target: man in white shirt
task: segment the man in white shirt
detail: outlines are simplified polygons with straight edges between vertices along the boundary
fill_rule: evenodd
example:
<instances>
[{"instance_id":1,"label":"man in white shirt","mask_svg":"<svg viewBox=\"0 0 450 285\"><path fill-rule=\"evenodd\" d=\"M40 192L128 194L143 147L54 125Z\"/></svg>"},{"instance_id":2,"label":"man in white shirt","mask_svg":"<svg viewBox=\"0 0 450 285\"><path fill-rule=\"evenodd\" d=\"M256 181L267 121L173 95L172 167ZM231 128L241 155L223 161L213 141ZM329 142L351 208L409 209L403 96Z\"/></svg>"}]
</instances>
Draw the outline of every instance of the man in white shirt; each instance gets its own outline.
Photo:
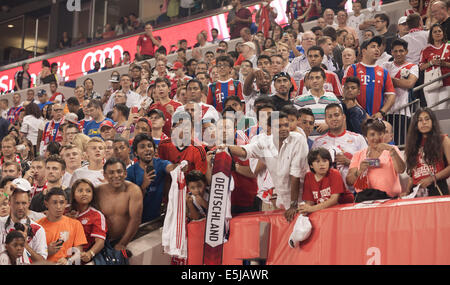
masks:
<instances>
[{"instance_id":1,"label":"man in white shirt","mask_svg":"<svg viewBox=\"0 0 450 285\"><path fill-rule=\"evenodd\" d=\"M335 14L333 10L329 8L328 8L324 11L323 16L323 17L325 21L326 26L329 26L335 28L336 30L338 26L337 24L334 20Z\"/></svg>"},{"instance_id":2,"label":"man in white shirt","mask_svg":"<svg viewBox=\"0 0 450 285\"><path fill-rule=\"evenodd\" d=\"M15 229L15 224L19 223L23 225L25 229L23 233L26 240L24 254L24 260L30 260L34 262L44 261L48 256L45 229L35 222L33 221L44 217L42 216L37 217L34 220L32 216L32 211L29 210L30 202L30 196L31 186L27 180L20 178L13 180L11 187L12 192L9 203L10 207L10 216L0 218L0 252L4 244L5 240L7 234Z\"/></svg>"},{"instance_id":3,"label":"man in white shirt","mask_svg":"<svg viewBox=\"0 0 450 285\"><path fill-rule=\"evenodd\" d=\"M410 14L407 18L406 22L408 26L409 30L408 34L402 37L408 44L408 52L406 56L406 61L415 64L419 64L421 52L428 44L428 40L429 32L423 30L423 24L422 19L419 15L415 14Z\"/></svg>"},{"instance_id":4,"label":"man in white shirt","mask_svg":"<svg viewBox=\"0 0 450 285\"><path fill-rule=\"evenodd\" d=\"M256 54L256 47L254 43L250 41L246 41L248 42L244 42L241 46L242 53L241 53L245 59L250 61L251 62L253 66L257 66L257 60L258 58Z\"/></svg>"},{"instance_id":5,"label":"man in white shirt","mask_svg":"<svg viewBox=\"0 0 450 285\"><path fill-rule=\"evenodd\" d=\"M66 164L66 170L63 176L62 181L62 185L65 187L69 187L71 179L75 170L81 168L82 162L82 151L78 148L71 144L66 144L68 145L63 146L60 153L61 156L64 160Z\"/></svg>"},{"instance_id":6,"label":"man in white shirt","mask_svg":"<svg viewBox=\"0 0 450 285\"><path fill-rule=\"evenodd\" d=\"M306 55L309 49L316 44L316 37L314 33L310 31L306 31L302 37L302 46L304 50L304 54L293 59L293 61L288 65L287 69L287 73L296 81L298 81L303 78L306 73L306 71L310 69L310 66L307 59ZM327 62L322 62L325 64Z\"/></svg>"},{"instance_id":7,"label":"man in white shirt","mask_svg":"<svg viewBox=\"0 0 450 285\"><path fill-rule=\"evenodd\" d=\"M340 104L332 103L325 108L325 120L330 130L325 134L317 138L312 145L312 149L319 147L324 147L329 151L337 168L340 172L343 179L345 181L352 156L357 152L367 147L367 144L363 136L346 130L346 118ZM353 191L353 187L349 184L348 188Z\"/></svg>"},{"instance_id":8,"label":"man in white shirt","mask_svg":"<svg viewBox=\"0 0 450 285\"><path fill-rule=\"evenodd\" d=\"M308 150L308 146L305 136L299 133L289 131L289 122L287 114L283 112L279 112L277 117L272 113L268 121L268 132L254 137L251 143L243 146L227 145L218 146L219 150L228 147L232 155L247 159L252 158L257 158L263 161L267 167L271 176L274 177L275 192L277 195L276 207L286 209L285 215L286 219L290 222L296 214L298 202L302 198L304 176L308 170L307 158Z\"/></svg>"},{"instance_id":9,"label":"man in white shirt","mask_svg":"<svg viewBox=\"0 0 450 285\"><path fill-rule=\"evenodd\" d=\"M120 83L122 88L121 91L122 92L126 95L127 100L126 102L126 106L130 108L134 106L135 106L139 108L142 101L143 100L139 94L131 90L131 77L127 74L123 74L120 78ZM108 100L108 101L105 106L103 111L104 115L108 114L111 110L112 112L115 101L115 93L113 93Z\"/></svg>"},{"instance_id":10,"label":"man in white shirt","mask_svg":"<svg viewBox=\"0 0 450 285\"><path fill-rule=\"evenodd\" d=\"M401 145L405 144L406 123L407 119L405 116L409 118L411 117L410 107L405 109L397 110L398 108L406 105L409 101L409 89L412 89L415 85L419 77L419 69L417 65L406 61L406 57L408 53L408 43L402 39L395 39L392 44L392 53L394 57L394 61L385 63L383 66L389 73L392 79L392 82L395 88L395 100L394 104L388 112L387 120L395 126L397 131L393 134L395 135L394 140L396 144Z\"/></svg>"},{"instance_id":11,"label":"man in white shirt","mask_svg":"<svg viewBox=\"0 0 450 285\"><path fill-rule=\"evenodd\" d=\"M79 179L84 178L92 182L94 185L96 187L104 183L105 183L103 172L103 161L105 157L105 153L106 145L102 139L97 137L92 137L88 142L86 148L86 155L89 162L89 165L78 169L74 171L73 175L70 182L70 188L75 181Z\"/></svg>"},{"instance_id":12,"label":"man in white shirt","mask_svg":"<svg viewBox=\"0 0 450 285\"><path fill-rule=\"evenodd\" d=\"M366 19L366 15L362 13L361 14L362 6L361 1L359 0L354 1L352 4L353 15L349 16L347 22L349 27L351 27L357 31L359 41L362 42L363 40L363 34L359 27L365 20Z\"/></svg>"}]
</instances>

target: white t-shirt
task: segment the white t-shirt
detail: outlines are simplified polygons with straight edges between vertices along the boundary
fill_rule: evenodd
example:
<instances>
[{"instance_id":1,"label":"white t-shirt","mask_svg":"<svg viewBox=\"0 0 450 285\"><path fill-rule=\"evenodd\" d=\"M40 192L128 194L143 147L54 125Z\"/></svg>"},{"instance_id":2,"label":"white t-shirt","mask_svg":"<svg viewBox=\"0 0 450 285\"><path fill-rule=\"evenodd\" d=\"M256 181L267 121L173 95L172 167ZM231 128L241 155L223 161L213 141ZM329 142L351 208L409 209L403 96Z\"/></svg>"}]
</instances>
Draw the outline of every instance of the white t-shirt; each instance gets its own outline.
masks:
<instances>
[{"instance_id":1,"label":"white t-shirt","mask_svg":"<svg viewBox=\"0 0 450 285\"><path fill-rule=\"evenodd\" d=\"M358 37L360 43L362 43L363 38L363 34L361 30L359 29L359 25L363 23L366 19L366 18L365 14L362 13L358 16L352 15L348 17L347 24L350 28L351 27L356 30Z\"/></svg>"},{"instance_id":2,"label":"white t-shirt","mask_svg":"<svg viewBox=\"0 0 450 285\"><path fill-rule=\"evenodd\" d=\"M71 179L73 175L69 173L66 171L62 178L62 185L65 187L69 188L70 186Z\"/></svg>"},{"instance_id":3,"label":"white t-shirt","mask_svg":"<svg viewBox=\"0 0 450 285\"><path fill-rule=\"evenodd\" d=\"M6 251L6 250L0 253L0 265L12 265L10 261L9 257ZM21 258L17 258L16 261L16 265L21 265L30 264L30 262L28 258L24 258L23 255Z\"/></svg>"},{"instance_id":4,"label":"white t-shirt","mask_svg":"<svg viewBox=\"0 0 450 285\"><path fill-rule=\"evenodd\" d=\"M35 116L31 115L26 115L23 120L22 126L20 130L20 132L24 133L26 134L26 138L31 141L34 146L38 143L37 142L39 128L44 120L41 118L37 119Z\"/></svg>"},{"instance_id":5,"label":"white t-shirt","mask_svg":"<svg viewBox=\"0 0 450 285\"><path fill-rule=\"evenodd\" d=\"M402 72L404 73L409 71L409 76L414 75L417 79L419 76L419 69L417 65L411 63L405 62L402 66L398 66L393 62L386 62L383 66L390 74L391 78L395 78L399 79L403 77L401 77L402 70L406 70ZM394 104L387 113L393 113L390 111L396 109L407 104L408 104L408 97L409 93L407 89L396 87L395 90L395 100ZM406 112L402 110L395 112L395 114L402 114L407 116L411 116L409 108L406 108Z\"/></svg>"},{"instance_id":6,"label":"white t-shirt","mask_svg":"<svg viewBox=\"0 0 450 285\"><path fill-rule=\"evenodd\" d=\"M83 167L76 170L75 170L70 181L70 187L72 187L73 183L77 180L83 178L88 180L92 182L94 185L96 187L100 185L106 183L100 180L104 180L103 171L104 170L89 170L87 165Z\"/></svg>"}]
</instances>

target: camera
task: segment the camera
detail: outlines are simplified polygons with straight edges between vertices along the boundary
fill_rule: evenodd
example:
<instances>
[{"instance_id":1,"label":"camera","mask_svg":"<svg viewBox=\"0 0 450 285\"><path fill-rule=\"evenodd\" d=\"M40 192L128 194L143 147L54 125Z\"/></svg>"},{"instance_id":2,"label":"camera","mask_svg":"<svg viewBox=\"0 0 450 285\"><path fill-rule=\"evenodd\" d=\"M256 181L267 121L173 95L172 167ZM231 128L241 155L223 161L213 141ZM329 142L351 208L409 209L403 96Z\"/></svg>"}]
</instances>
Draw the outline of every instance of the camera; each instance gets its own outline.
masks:
<instances>
[{"instance_id":1,"label":"camera","mask_svg":"<svg viewBox=\"0 0 450 285\"><path fill-rule=\"evenodd\" d=\"M380 161L377 157L376 159L366 159L366 160L369 164L370 167L380 167Z\"/></svg>"},{"instance_id":2,"label":"camera","mask_svg":"<svg viewBox=\"0 0 450 285\"><path fill-rule=\"evenodd\" d=\"M14 223L14 226L15 230L24 232L25 230L25 226L23 224L16 222L18 223Z\"/></svg>"}]
</instances>

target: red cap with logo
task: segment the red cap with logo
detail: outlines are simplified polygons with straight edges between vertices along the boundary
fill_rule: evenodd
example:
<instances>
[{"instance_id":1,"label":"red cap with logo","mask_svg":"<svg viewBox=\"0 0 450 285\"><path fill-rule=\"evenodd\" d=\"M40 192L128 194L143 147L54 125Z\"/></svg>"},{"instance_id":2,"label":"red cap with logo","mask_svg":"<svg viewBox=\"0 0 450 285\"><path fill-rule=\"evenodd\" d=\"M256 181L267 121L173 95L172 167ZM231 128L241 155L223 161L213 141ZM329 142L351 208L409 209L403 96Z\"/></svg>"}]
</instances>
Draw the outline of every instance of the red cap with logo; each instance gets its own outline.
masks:
<instances>
[{"instance_id":1,"label":"red cap with logo","mask_svg":"<svg viewBox=\"0 0 450 285\"><path fill-rule=\"evenodd\" d=\"M184 67L184 66L180 61L179 63L178 61L174 63L172 69L173 70L177 70Z\"/></svg>"},{"instance_id":2,"label":"red cap with logo","mask_svg":"<svg viewBox=\"0 0 450 285\"><path fill-rule=\"evenodd\" d=\"M108 120L104 120L100 125L99 129L100 129L105 126L107 126L113 128L114 126L112 122Z\"/></svg>"}]
</instances>

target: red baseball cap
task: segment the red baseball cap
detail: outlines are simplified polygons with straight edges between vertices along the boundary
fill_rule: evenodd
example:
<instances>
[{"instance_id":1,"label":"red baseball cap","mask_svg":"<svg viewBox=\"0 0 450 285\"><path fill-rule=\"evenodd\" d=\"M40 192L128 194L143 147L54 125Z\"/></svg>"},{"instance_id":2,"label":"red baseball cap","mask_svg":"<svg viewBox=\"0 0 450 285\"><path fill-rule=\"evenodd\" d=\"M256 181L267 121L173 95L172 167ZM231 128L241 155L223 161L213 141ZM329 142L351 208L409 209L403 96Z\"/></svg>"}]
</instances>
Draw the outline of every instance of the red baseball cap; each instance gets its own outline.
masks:
<instances>
[{"instance_id":1,"label":"red baseball cap","mask_svg":"<svg viewBox=\"0 0 450 285\"><path fill-rule=\"evenodd\" d=\"M180 61L179 63L178 61L174 63L172 69L173 70L177 70L184 67L184 66Z\"/></svg>"},{"instance_id":2,"label":"red baseball cap","mask_svg":"<svg viewBox=\"0 0 450 285\"><path fill-rule=\"evenodd\" d=\"M100 129L101 131L102 127L107 126L113 128L114 126L112 122L108 120L104 120L100 125L99 129Z\"/></svg>"}]
</instances>

